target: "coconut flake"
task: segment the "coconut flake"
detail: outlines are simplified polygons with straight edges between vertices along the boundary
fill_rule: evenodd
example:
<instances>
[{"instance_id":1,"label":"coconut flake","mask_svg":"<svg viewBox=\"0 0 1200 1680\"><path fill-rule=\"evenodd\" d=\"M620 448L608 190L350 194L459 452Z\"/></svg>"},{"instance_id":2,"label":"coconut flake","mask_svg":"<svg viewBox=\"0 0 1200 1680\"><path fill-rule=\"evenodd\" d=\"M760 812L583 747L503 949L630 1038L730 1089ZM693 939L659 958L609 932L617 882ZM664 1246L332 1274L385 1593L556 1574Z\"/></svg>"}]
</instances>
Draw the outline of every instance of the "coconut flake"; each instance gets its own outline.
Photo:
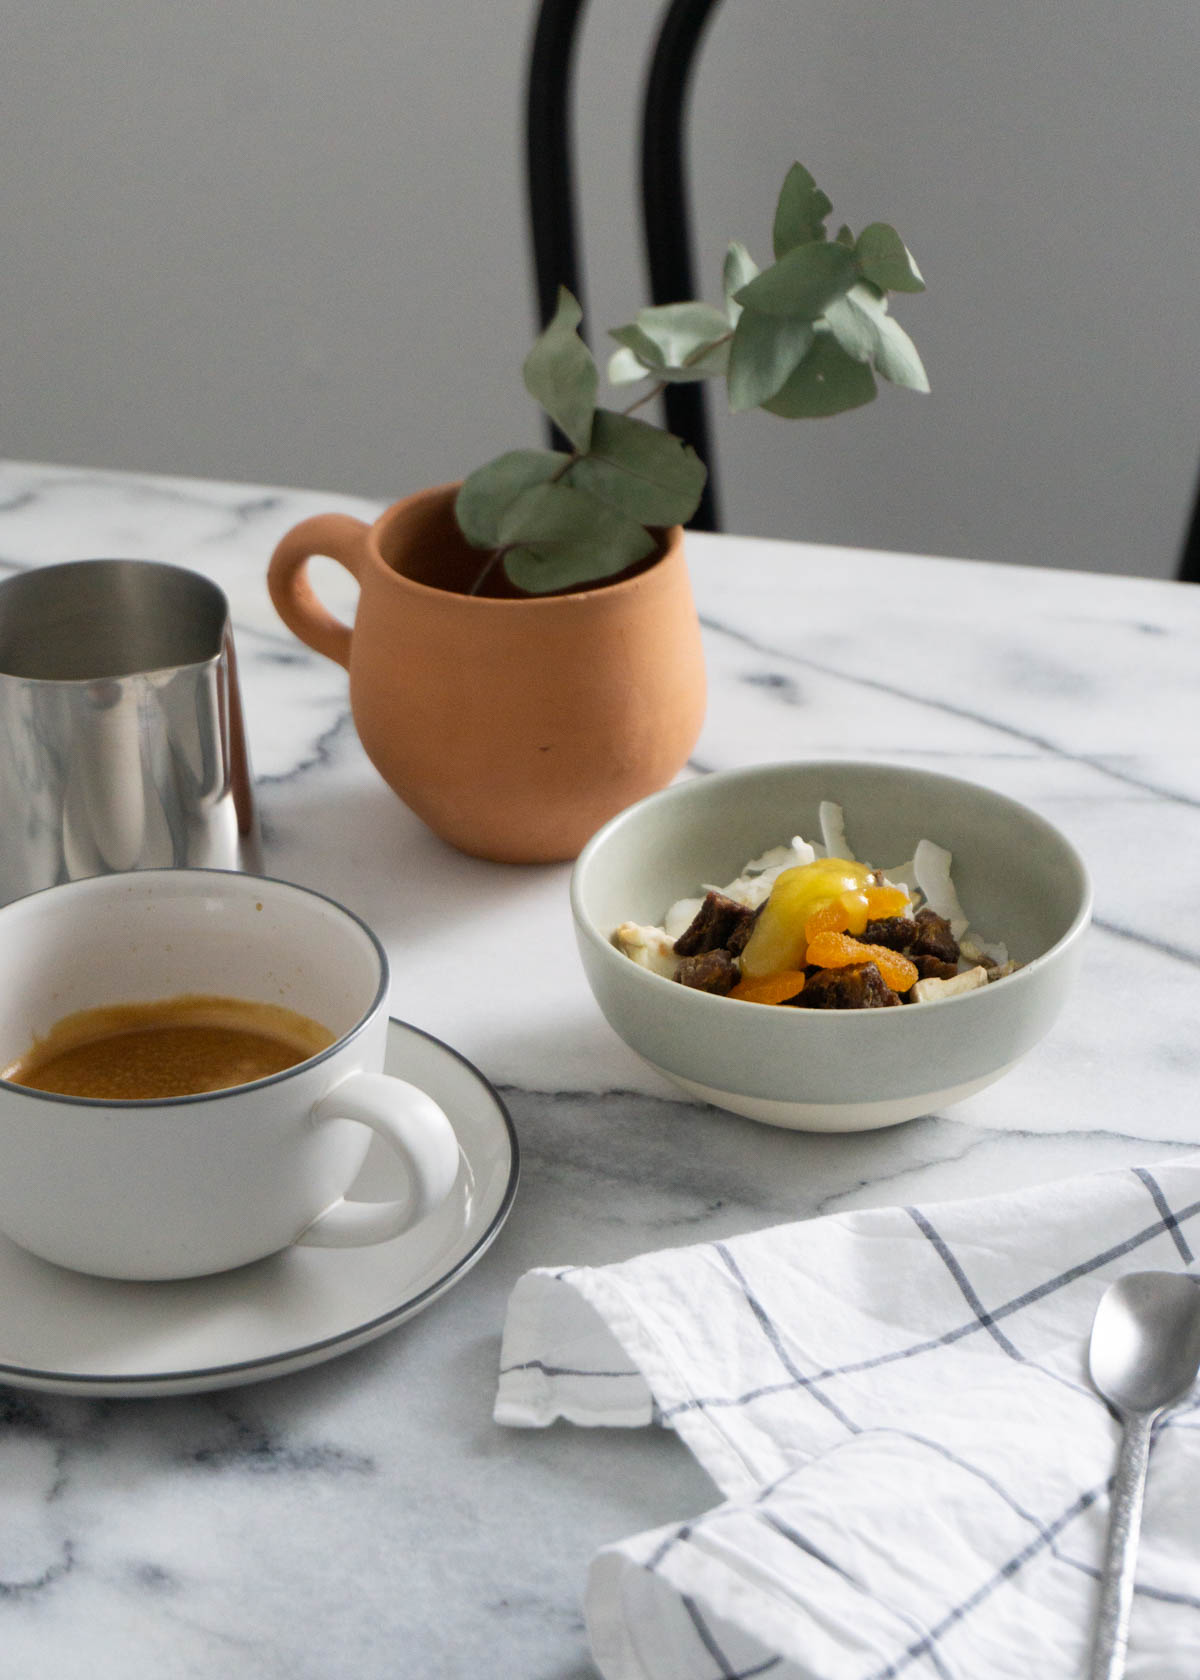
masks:
<instances>
[{"instance_id":1,"label":"coconut flake","mask_svg":"<svg viewBox=\"0 0 1200 1680\"><path fill-rule=\"evenodd\" d=\"M716 889L745 907L755 909L765 902L778 876L788 869L811 863L816 855L813 847L800 836L793 836L790 844L773 848L745 865L742 874L726 886Z\"/></svg>"},{"instance_id":2,"label":"coconut flake","mask_svg":"<svg viewBox=\"0 0 1200 1680\"><path fill-rule=\"evenodd\" d=\"M768 872L778 873L784 868L793 867L813 861L815 854L814 848L799 835L792 837L788 844L776 846L744 866L739 879Z\"/></svg>"},{"instance_id":3,"label":"coconut flake","mask_svg":"<svg viewBox=\"0 0 1200 1680\"><path fill-rule=\"evenodd\" d=\"M664 921L664 932L671 941L678 939L691 924L704 902L703 898L684 898L673 904L667 912Z\"/></svg>"},{"instance_id":4,"label":"coconut flake","mask_svg":"<svg viewBox=\"0 0 1200 1680\"><path fill-rule=\"evenodd\" d=\"M843 809L841 805L831 801L821 801L819 805L819 822L826 856L856 861L854 853L850 850L845 831Z\"/></svg>"},{"instance_id":5,"label":"coconut flake","mask_svg":"<svg viewBox=\"0 0 1200 1680\"><path fill-rule=\"evenodd\" d=\"M913 872L928 907L949 922L955 938L960 939L967 929L968 919L963 911L950 875L952 853L926 838L918 841L913 860Z\"/></svg>"}]
</instances>

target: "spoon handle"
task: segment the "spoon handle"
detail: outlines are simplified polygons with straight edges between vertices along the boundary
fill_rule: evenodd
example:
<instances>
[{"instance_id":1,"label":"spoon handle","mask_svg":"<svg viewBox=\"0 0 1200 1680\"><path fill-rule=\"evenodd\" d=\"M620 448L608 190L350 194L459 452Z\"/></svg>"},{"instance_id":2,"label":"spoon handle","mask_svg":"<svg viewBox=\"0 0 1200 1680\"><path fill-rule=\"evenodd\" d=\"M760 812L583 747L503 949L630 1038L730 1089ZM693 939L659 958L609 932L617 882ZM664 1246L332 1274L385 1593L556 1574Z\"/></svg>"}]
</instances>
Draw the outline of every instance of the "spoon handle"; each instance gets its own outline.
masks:
<instances>
[{"instance_id":1,"label":"spoon handle","mask_svg":"<svg viewBox=\"0 0 1200 1680\"><path fill-rule=\"evenodd\" d=\"M1111 1497L1109 1533L1090 1680L1120 1680L1124 1673L1143 1502L1154 1412L1126 1413Z\"/></svg>"}]
</instances>

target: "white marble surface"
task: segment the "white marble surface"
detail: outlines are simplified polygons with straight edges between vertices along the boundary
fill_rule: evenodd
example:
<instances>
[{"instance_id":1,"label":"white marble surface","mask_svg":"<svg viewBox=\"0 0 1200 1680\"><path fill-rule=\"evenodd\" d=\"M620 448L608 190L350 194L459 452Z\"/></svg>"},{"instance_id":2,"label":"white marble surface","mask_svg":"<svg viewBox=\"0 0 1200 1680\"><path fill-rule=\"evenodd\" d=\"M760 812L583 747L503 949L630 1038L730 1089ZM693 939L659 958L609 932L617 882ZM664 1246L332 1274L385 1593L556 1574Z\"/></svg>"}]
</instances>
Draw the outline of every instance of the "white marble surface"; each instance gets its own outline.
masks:
<instances>
[{"instance_id":1,"label":"white marble surface","mask_svg":"<svg viewBox=\"0 0 1200 1680\"><path fill-rule=\"evenodd\" d=\"M591 1003L574 951L566 898L567 866L515 869L463 858L430 836L374 775L349 722L345 674L297 644L270 609L263 576L275 540L298 518L334 507L371 517L376 509L332 494L0 464L0 572L81 556L158 557L212 576L231 598L269 872L327 891L367 918L387 944L394 968L392 1012L454 1044L501 1088L519 1131L524 1172L513 1213L495 1245L457 1287L405 1326L340 1360L270 1383L184 1399L85 1401L0 1388L0 1675L99 1680L394 1680L395 1675L581 1680L593 1675L579 1611L586 1563L599 1544L708 1507L713 1489L669 1432L505 1432L490 1421L499 1334L508 1289L532 1265L606 1260L839 1208L952 1197L1182 1153L1200 1138L1195 1079L1200 1068L1200 589L1169 583L698 536L688 544L708 650L712 697L695 769L798 756L873 756L969 776L1034 805L1076 841L1096 878L1097 910L1080 987L1058 1027L1015 1073L955 1110L880 1133L821 1138L780 1132L685 1102L616 1040ZM328 602L351 615L354 586L330 565L317 578Z\"/></svg>"}]
</instances>

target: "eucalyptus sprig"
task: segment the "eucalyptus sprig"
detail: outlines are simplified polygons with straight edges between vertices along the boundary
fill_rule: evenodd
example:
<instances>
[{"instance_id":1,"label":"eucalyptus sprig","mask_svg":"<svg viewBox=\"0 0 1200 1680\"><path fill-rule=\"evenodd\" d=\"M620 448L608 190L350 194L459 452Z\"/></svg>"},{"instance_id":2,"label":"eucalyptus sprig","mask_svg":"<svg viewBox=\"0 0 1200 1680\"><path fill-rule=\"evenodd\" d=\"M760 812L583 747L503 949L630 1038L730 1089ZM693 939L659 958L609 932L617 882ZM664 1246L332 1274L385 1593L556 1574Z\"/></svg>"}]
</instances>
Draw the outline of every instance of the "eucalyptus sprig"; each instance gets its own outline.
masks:
<instances>
[{"instance_id":1,"label":"eucalyptus sprig","mask_svg":"<svg viewBox=\"0 0 1200 1680\"><path fill-rule=\"evenodd\" d=\"M623 412L597 405L599 374L593 355L577 333L582 311L572 294L560 288L556 313L523 364L524 383L567 440L571 450L521 449L507 452L468 476L458 493L455 512L466 541L488 554L474 589L501 563L513 585L539 595L610 577L656 551L661 528L689 520L699 503L707 471L691 447L633 415L671 383L724 377L732 413L758 408L785 418L823 418L860 406L876 396L875 373L895 384L926 393L930 386L913 341L888 313L888 292L923 292L925 284L908 250L890 225L872 222L856 237L843 225L831 240L824 227L833 205L798 162L785 178L773 221L774 264L760 271L744 244L731 243L723 267L723 308L693 301L641 309L632 323L610 330L618 346L606 369L612 386L651 382Z\"/></svg>"}]
</instances>

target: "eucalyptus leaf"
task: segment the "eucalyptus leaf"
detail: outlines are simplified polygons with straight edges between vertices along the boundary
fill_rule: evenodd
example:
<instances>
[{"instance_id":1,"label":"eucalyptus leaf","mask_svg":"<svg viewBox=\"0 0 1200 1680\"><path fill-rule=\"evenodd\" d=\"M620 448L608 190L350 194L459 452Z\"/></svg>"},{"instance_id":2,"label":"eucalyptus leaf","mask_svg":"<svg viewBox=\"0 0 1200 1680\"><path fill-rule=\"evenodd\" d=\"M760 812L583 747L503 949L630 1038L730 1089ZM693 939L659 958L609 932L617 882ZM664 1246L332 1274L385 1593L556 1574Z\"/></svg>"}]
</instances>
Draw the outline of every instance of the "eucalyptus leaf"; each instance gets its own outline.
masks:
<instances>
[{"instance_id":1,"label":"eucalyptus leaf","mask_svg":"<svg viewBox=\"0 0 1200 1680\"><path fill-rule=\"evenodd\" d=\"M723 375L727 371L729 352L729 342L723 342L704 349L684 366L676 368L667 366L653 367L642 365L640 378L649 375L658 381L671 384L695 383L710 377ZM636 355L631 349L629 355ZM727 325L726 332L732 331Z\"/></svg>"},{"instance_id":2,"label":"eucalyptus leaf","mask_svg":"<svg viewBox=\"0 0 1200 1680\"><path fill-rule=\"evenodd\" d=\"M455 515L460 528L469 543L477 548L493 549L499 546L501 521L509 506L525 490L550 479L569 464L571 457L564 453L540 450L514 450L501 456L470 474L460 488L455 501Z\"/></svg>"},{"instance_id":3,"label":"eucalyptus leaf","mask_svg":"<svg viewBox=\"0 0 1200 1680\"><path fill-rule=\"evenodd\" d=\"M881 298L867 285L859 284L828 308L825 318L842 348L857 361L873 361L876 371L892 383L923 392L929 392L929 382L917 350L910 337L887 312L886 300Z\"/></svg>"},{"instance_id":4,"label":"eucalyptus leaf","mask_svg":"<svg viewBox=\"0 0 1200 1680\"><path fill-rule=\"evenodd\" d=\"M861 301L863 287L852 287L846 294L832 302L825 311L824 319L842 349L857 362L871 361L880 343L880 334L873 318Z\"/></svg>"},{"instance_id":5,"label":"eucalyptus leaf","mask_svg":"<svg viewBox=\"0 0 1200 1680\"><path fill-rule=\"evenodd\" d=\"M856 243L856 253L862 274L882 289L906 292L920 292L925 290L925 284L914 260L893 227L883 223L872 223L861 232Z\"/></svg>"},{"instance_id":6,"label":"eucalyptus leaf","mask_svg":"<svg viewBox=\"0 0 1200 1680\"><path fill-rule=\"evenodd\" d=\"M735 326L742 312L742 306L736 302L735 294L761 272L758 266L744 245L735 241L728 246L723 266L723 291L726 315L730 324Z\"/></svg>"},{"instance_id":7,"label":"eucalyptus leaf","mask_svg":"<svg viewBox=\"0 0 1200 1680\"><path fill-rule=\"evenodd\" d=\"M801 319L765 315L753 310L744 310L738 320L731 349L728 382L729 405L733 412L743 412L758 406L777 393L812 346L814 335L813 324Z\"/></svg>"},{"instance_id":8,"label":"eucalyptus leaf","mask_svg":"<svg viewBox=\"0 0 1200 1680\"><path fill-rule=\"evenodd\" d=\"M641 309L636 317L637 325L662 348L666 364L679 367L701 347L715 341L728 331L728 322L722 311L704 302L681 302Z\"/></svg>"},{"instance_id":9,"label":"eucalyptus leaf","mask_svg":"<svg viewBox=\"0 0 1200 1680\"><path fill-rule=\"evenodd\" d=\"M739 290L735 299L744 306L769 315L790 316L812 321L822 314L829 303L847 290L857 277L855 257L847 248L835 242L821 241L796 246L778 261Z\"/></svg>"},{"instance_id":10,"label":"eucalyptus leaf","mask_svg":"<svg viewBox=\"0 0 1200 1680\"><path fill-rule=\"evenodd\" d=\"M829 330L817 331L812 349L775 396L761 405L768 412L786 418L823 418L860 406L874 399L876 387L870 368L848 356Z\"/></svg>"},{"instance_id":11,"label":"eucalyptus leaf","mask_svg":"<svg viewBox=\"0 0 1200 1680\"><path fill-rule=\"evenodd\" d=\"M652 372L661 375L666 364L660 345L635 323L611 329L610 336L637 358L643 367L643 373Z\"/></svg>"},{"instance_id":12,"label":"eucalyptus leaf","mask_svg":"<svg viewBox=\"0 0 1200 1680\"><path fill-rule=\"evenodd\" d=\"M524 492L508 509L501 527L501 545L508 550L504 557L505 570L513 583L530 593L545 593L596 579L606 578L654 552L656 541L640 524L582 490L560 482L542 484Z\"/></svg>"},{"instance_id":13,"label":"eucalyptus leaf","mask_svg":"<svg viewBox=\"0 0 1200 1680\"><path fill-rule=\"evenodd\" d=\"M811 174L797 162L789 170L779 196L773 224L773 247L777 260L798 245L826 239L824 221L832 209L831 201L817 186Z\"/></svg>"},{"instance_id":14,"label":"eucalyptus leaf","mask_svg":"<svg viewBox=\"0 0 1200 1680\"><path fill-rule=\"evenodd\" d=\"M611 330L611 334L662 378L674 383L695 380L725 371L730 323L723 312L703 302L685 302L641 309L632 325Z\"/></svg>"},{"instance_id":15,"label":"eucalyptus leaf","mask_svg":"<svg viewBox=\"0 0 1200 1680\"><path fill-rule=\"evenodd\" d=\"M647 377L650 371L630 347L622 346L612 353L609 359L606 370L607 379L611 385L620 386L635 383Z\"/></svg>"},{"instance_id":16,"label":"eucalyptus leaf","mask_svg":"<svg viewBox=\"0 0 1200 1680\"><path fill-rule=\"evenodd\" d=\"M678 368L666 368L661 376L669 383L687 383L725 374L728 366L732 329L727 321L722 340L700 347L687 358L684 364Z\"/></svg>"},{"instance_id":17,"label":"eucalyptus leaf","mask_svg":"<svg viewBox=\"0 0 1200 1680\"><path fill-rule=\"evenodd\" d=\"M598 372L593 356L575 331L583 317L579 304L566 288L560 286L555 316L537 340L525 361L523 371L526 388L578 450L587 450L598 387Z\"/></svg>"},{"instance_id":18,"label":"eucalyptus leaf","mask_svg":"<svg viewBox=\"0 0 1200 1680\"><path fill-rule=\"evenodd\" d=\"M923 393L931 391L927 374L915 345L905 330L891 316L884 316L880 346L874 358L875 370L893 384Z\"/></svg>"},{"instance_id":19,"label":"eucalyptus leaf","mask_svg":"<svg viewBox=\"0 0 1200 1680\"><path fill-rule=\"evenodd\" d=\"M708 472L694 451L672 435L644 421L601 408L596 411L590 453L572 466L568 483L597 497L644 525L667 526L688 521L698 506Z\"/></svg>"}]
</instances>

